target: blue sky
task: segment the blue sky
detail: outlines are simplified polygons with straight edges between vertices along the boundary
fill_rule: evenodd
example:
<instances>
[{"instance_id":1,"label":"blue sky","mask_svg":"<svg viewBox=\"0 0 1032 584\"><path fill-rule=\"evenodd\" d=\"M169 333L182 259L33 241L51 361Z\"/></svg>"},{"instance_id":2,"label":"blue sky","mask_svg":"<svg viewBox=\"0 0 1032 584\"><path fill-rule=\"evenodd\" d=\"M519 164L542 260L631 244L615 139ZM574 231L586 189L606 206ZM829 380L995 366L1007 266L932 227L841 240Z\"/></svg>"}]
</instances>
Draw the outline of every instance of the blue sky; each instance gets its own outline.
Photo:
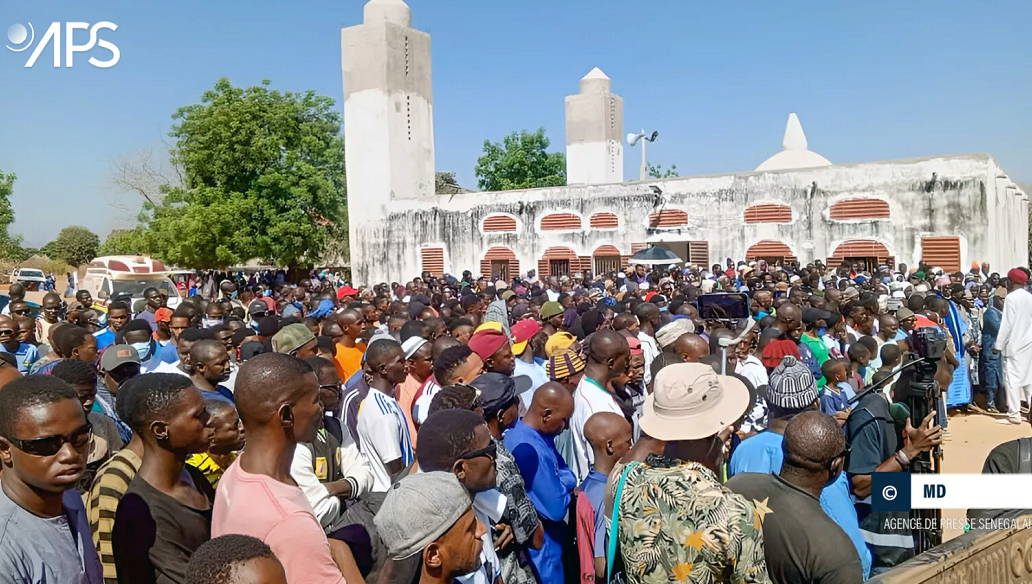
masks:
<instances>
[{"instance_id":1,"label":"blue sky","mask_svg":"<svg viewBox=\"0 0 1032 584\"><path fill-rule=\"evenodd\" d=\"M1032 4L1026 0L979 2L737 2L537 0L410 0L414 26L432 34L437 170L457 172L460 183L475 187L473 168L485 139L498 140L510 131L545 126L555 150L564 147L564 95L576 92L578 79L597 65L612 78L614 91L625 98L625 129L660 130L660 140L649 148L651 162L677 166L682 175L750 170L779 149L788 112L798 112L812 149L836 163L974 152L991 152L1015 180L1032 182L1032 46L1028 41ZM34 68L23 68L28 54L0 49L0 169L16 172L14 233L22 233L29 244L42 245L68 224L83 224L100 233L132 225L133 210L115 208L114 203L136 205L133 197L108 185L110 162L129 152L152 150L160 154L176 108L193 102L222 75L241 86L268 79L280 90L315 90L342 103L340 28L361 22L362 0L283 2L252 0L132 2L77 0L0 0L0 34L13 24L32 22L38 36L52 21L114 22L119 30L100 34L120 47L121 60L113 69L94 69L80 53L73 68L53 69L49 47ZM625 177L636 178L639 158L637 148L625 155Z\"/></svg>"}]
</instances>

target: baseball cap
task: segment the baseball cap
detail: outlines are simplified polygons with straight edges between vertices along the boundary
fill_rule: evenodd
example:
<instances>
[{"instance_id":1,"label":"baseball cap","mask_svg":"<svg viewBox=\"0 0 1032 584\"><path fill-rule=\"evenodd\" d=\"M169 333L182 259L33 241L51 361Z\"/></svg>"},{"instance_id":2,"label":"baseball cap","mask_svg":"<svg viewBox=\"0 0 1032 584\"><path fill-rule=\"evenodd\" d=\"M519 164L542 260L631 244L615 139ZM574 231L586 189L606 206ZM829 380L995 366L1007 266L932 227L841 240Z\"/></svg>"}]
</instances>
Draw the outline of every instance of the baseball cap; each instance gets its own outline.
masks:
<instances>
[{"instance_id":1,"label":"baseball cap","mask_svg":"<svg viewBox=\"0 0 1032 584\"><path fill-rule=\"evenodd\" d=\"M566 378L581 372L585 369L585 363L577 353L569 350L565 350L549 358L545 368L550 380L555 381Z\"/></svg>"},{"instance_id":2,"label":"baseball cap","mask_svg":"<svg viewBox=\"0 0 1032 584\"><path fill-rule=\"evenodd\" d=\"M484 411L485 418L489 417L511 404L518 394L514 378L500 373L490 372L479 375L469 384L480 392L480 404Z\"/></svg>"},{"instance_id":3,"label":"baseball cap","mask_svg":"<svg viewBox=\"0 0 1032 584\"><path fill-rule=\"evenodd\" d=\"M841 301L848 302L857 299L860 295L858 290L854 287L850 286L845 289L842 293Z\"/></svg>"},{"instance_id":4,"label":"baseball cap","mask_svg":"<svg viewBox=\"0 0 1032 584\"><path fill-rule=\"evenodd\" d=\"M485 329L481 329L470 338L468 345L470 349L485 361L489 358L505 344L509 341L506 336L501 330Z\"/></svg>"},{"instance_id":5,"label":"baseball cap","mask_svg":"<svg viewBox=\"0 0 1032 584\"><path fill-rule=\"evenodd\" d=\"M172 310L166 307L163 307L158 309L155 313L155 322L170 322L173 312Z\"/></svg>"},{"instance_id":6,"label":"baseball cap","mask_svg":"<svg viewBox=\"0 0 1032 584\"><path fill-rule=\"evenodd\" d=\"M471 499L466 489L451 472L434 471L411 474L397 482L388 490L380 509L374 518L374 523L391 559L402 560L418 554L428 545L442 536L471 508Z\"/></svg>"},{"instance_id":7,"label":"baseball cap","mask_svg":"<svg viewBox=\"0 0 1032 584\"><path fill-rule=\"evenodd\" d=\"M522 355L530 339L541 330L541 326L536 320L530 319L526 319L518 322L514 325L511 330L515 341L512 348L514 355Z\"/></svg>"},{"instance_id":8,"label":"baseball cap","mask_svg":"<svg viewBox=\"0 0 1032 584\"><path fill-rule=\"evenodd\" d=\"M260 300L255 300L250 302L248 306L248 315L252 318L254 318L256 314L265 314L269 312L268 305L264 302Z\"/></svg>"},{"instance_id":9,"label":"baseball cap","mask_svg":"<svg viewBox=\"0 0 1032 584\"><path fill-rule=\"evenodd\" d=\"M788 410L800 410L811 405L818 399L819 395L813 374L808 367L791 355L786 355L770 374L766 401L770 404Z\"/></svg>"},{"instance_id":10,"label":"baseball cap","mask_svg":"<svg viewBox=\"0 0 1032 584\"><path fill-rule=\"evenodd\" d=\"M501 293L500 297L504 300L508 300L517 294L512 290L508 290L508 289Z\"/></svg>"},{"instance_id":11,"label":"baseball cap","mask_svg":"<svg viewBox=\"0 0 1032 584\"><path fill-rule=\"evenodd\" d=\"M543 304L540 310L540 317L542 320L546 320L555 316L562 314L564 310L558 302L552 301L548 301Z\"/></svg>"},{"instance_id":12,"label":"baseball cap","mask_svg":"<svg viewBox=\"0 0 1032 584\"><path fill-rule=\"evenodd\" d=\"M271 343L273 351L279 353L291 353L297 350L310 341L315 340L315 336L305 325L298 323L293 323L284 327L272 337Z\"/></svg>"},{"instance_id":13,"label":"baseball cap","mask_svg":"<svg viewBox=\"0 0 1032 584\"><path fill-rule=\"evenodd\" d=\"M429 341L417 336L415 337L411 337L402 344L402 349L404 353L405 359L409 359L424 345Z\"/></svg>"},{"instance_id":14,"label":"baseball cap","mask_svg":"<svg viewBox=\"0 0 1032 584\"><path fill-rule=\"evenodd\" d=\"M339 301L346 297L351 296L357 296L359 292L358 290L350 286L344 286L337 290L336 296Z\"/></svg>"},{"instance_id":15,"label":"baseball cap","mask_svg":"<svg viewBox=\"0 0 1032 584\"><path fill-rule=\"evenodd\" d=\"M568 332L562 331L554 334L546 340L545 350L546 356L550 357L564 350L568 349L576 339L574 335Z\"/></svg>"},{"instance_id":16,"label":"baseball cap","mask_svg":"<svg viewBox=\"0 0 1032 584\"><path fill-rule=\"evenodd\" d=\"M711 366L700 363L675 363L665 367L658 372L654 381L653 393L646 397L643 416L640 421L641 430L656 439L668 441L695 440L710 437L736 422L750 407L750 396L747 387L734 377L717 375Z\"/></svg>"},{"instance_id":17,"label":"baseball cap","mask_svg":"<svg viewBox=\"0 0 1032 584\"><path fill-rule=\"evenodd\" d=\"M124 364L130 363L137 364L141 363L137 350L130 345L114 345L104 351L101 360L101 370L109 372Z\"/></svg>"}]
</instances>

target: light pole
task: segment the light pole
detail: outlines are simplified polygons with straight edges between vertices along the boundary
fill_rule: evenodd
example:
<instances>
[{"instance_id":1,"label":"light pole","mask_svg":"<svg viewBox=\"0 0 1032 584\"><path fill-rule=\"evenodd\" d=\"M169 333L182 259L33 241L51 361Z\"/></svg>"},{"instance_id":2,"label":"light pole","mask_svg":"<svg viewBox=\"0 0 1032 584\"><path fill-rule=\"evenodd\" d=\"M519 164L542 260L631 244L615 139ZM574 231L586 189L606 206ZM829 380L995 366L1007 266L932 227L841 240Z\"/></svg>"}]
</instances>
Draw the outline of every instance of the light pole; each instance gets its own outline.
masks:
<instances>
[{"instance_id":1,"label":"light pole","mask_svg":"<svg viewBox=\"0 0 1032 584\"><path fill-rule=\"evenodd\" d=\"M640 170L640 176L639 180L643 181L647 179L646 150L646 142L655 142L658 138L658 131L653 131L650 136L646 134L643 128L640 133L628 133L627 138L628 143L631 147L635 145L641 140L641 146L642 158Z\"/></svg>"}]
</instances>

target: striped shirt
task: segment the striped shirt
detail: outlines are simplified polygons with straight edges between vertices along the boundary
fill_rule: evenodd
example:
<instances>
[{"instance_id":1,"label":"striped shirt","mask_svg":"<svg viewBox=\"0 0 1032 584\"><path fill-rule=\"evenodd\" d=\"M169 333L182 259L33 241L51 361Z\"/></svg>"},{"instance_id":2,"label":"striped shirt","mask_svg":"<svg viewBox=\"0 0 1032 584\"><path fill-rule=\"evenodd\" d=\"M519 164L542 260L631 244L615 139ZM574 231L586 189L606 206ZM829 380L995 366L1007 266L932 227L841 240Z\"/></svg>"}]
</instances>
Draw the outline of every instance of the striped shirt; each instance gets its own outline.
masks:
<instances>
[{"instance_id":1,"label":"striped shirt","mask_svg":"<svg viewBox=\"0 0 1032 584\"><path fill-rule=\"evenodd\" d=\"M126 447L119 451L99 469L85 500L87 517L89 522L93 541L101 560L105 584L118 584L112 544L112 534L116 510L120 501L128 489L130 483L136 475L142 463L142 459Z\"/></svg>"}]
</instances>

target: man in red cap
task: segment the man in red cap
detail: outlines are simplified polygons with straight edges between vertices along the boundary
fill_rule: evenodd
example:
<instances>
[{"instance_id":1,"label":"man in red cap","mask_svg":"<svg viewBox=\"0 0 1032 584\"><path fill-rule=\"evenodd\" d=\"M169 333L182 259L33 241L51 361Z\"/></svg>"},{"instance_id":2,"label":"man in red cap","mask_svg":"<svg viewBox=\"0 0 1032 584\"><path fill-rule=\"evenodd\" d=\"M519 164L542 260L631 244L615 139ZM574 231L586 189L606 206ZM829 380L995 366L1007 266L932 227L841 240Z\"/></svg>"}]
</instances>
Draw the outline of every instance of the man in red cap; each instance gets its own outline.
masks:
<instances>
[{"instance_id":1,"label":"man in red cap","mask_svg":"<svg viewBox=\"0 0 1032 584\"><path fill-rule=\"evenodd\" d=\"M502 331L491 328L482 328L471 337L468 346L475 353L484 361L485 371L499 373L508 376L512 376L515 368L515 359L508 339Z\"/></svg>"},{"instance_id":2,"label":"man in red cap","mask_svg":"<svg viewBox=\"0 0 1032 584\"><path fill-rule=\"evenodd\" d=\"M347 298L349 302L359 295L359 290L356 289L350 286L343 286L337 290L337 297L338 301L345 301Z\"/></svg>"},{"instance_id":3,"label":"man in red cap","mask_svg":"<svg viewBox=\"0 0 1032 584\"><path fill-rule=\"evenodd\" d=\"M1004 305L1003 314L995 347L1003 356L1004 383L1006 390L1007 420L1000 420L1001 423L1021 424L1020 410L1022 398L1032 404L1032 296L1026 288L1030 274L1025 268L1014 268L1007 273L1007 294Z\"/></svg>"}]
</instances>

